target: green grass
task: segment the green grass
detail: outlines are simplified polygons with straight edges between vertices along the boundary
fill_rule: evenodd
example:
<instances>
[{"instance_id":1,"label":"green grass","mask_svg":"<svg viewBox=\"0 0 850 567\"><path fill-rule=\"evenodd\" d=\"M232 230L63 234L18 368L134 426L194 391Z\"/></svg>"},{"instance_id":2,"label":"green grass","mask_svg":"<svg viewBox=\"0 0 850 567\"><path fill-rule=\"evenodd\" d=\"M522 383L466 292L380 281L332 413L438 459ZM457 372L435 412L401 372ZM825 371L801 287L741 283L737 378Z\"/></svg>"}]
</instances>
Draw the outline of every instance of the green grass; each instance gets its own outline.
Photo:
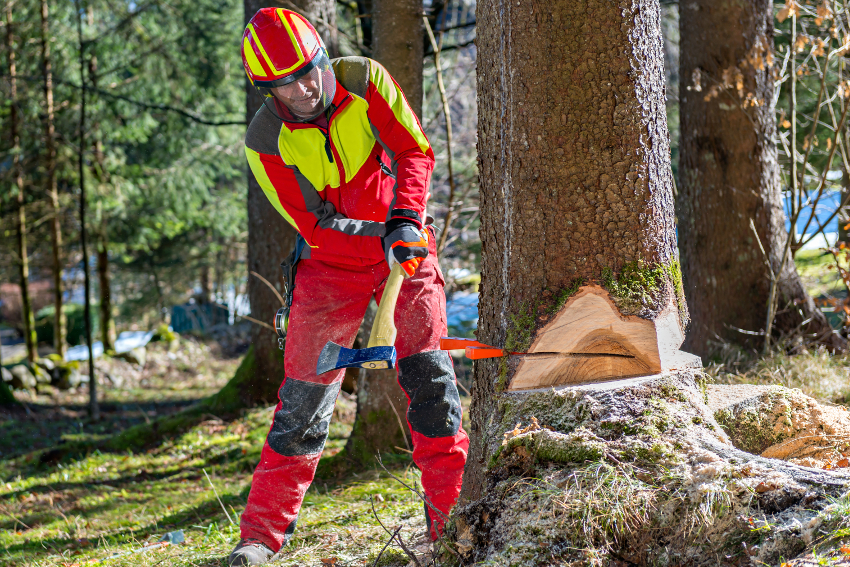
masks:
<instances>
[{"instance_id":1,"label":"green grass","mask_svg":"<svg viewBox=\"0 0 850 567\"><path fill-rule=\"evenodd\" d=\"M126 379L120 388L103 381L101 392L103 420L93 424L86 417L86 388L65 392L47 389L39 393L14 392L22 406L0 414L0 566L72 567L99 564L111 566L220 566L239 539L238 519L245 506L253 472L272 418L273 407L244 411L232 421L222 421L211 406L154 447L142 451L133 443L120 443L141 425L174 414L221 388L236 372L241 360L227 357L196 340L181 339L179 351L170 354L166 343L155 343L148 348L149 360L143 372L130 371L126 365L104 361L103 373L124 373ZM405 542L415 542L425 535L422 502L374 464L355 470L341 452L352 429L355 401L343 395L339 400L315 483L308 489L295 534L277 565L322 565L322 559L337 558L336 565L362 565L376 556L389 538L373 517L368 496L380 496L374 505L386 527L400 527ZM420 475L407 453L384 454L384 462L393 473L415 483ZM151 547L166 533L182 529L185 544ZM79 446L84 453L72 452L46 465L40 461L50 450ZM381 559L381 565L399 564L398 549L391 546ZM209 474L221 499L220 505L203 471ZM112 440L94 451L96 440Z\"/></svg>"},{"instance_id":2,"label":"green grass","mask_svg":"<svg viewBox=\"0 0 850 567\"><path fill-rule=\"evenodd\" d=\"M108 565L223 565L226 556L239 539L238 527L229 522L203 472L207 471L234 523L244 508L253 472L272 416L271 408L253 410L231 423L210 420L146 453L96 453L74 462L35 470L25 455L0 464L0 475L7 481L0 484L0 565L71 566L109 558ZM337 478L318 478L307 493L296 533L279 565L320 564L322 558L337 557L340 564L362 564L382 548L387 538L371 513L369 496L382 496L375 506L386 526L401 526L405 541L417 538L424 529L422 503L383 471L367 470ZM351 425L335 422L322 461L331 461L344 445ZM132 554L174 530L184 530L186 543ZM393 455L394 473L415 482L419 473L405 456Z\"/></svg>"},{"instance_id":3,"label":"green grass","mask_svg":"<svg viewBox=\"0 0 850 567\"><path fill-rule=\"evenodd\" d=\"M705 370L717 384L745 384L778 385L799 389L805 394L822 401L839 404L850 405L850 355L832 355L822 349L813 349L794 355L789 355L778 350L765 357L753 358L729 356L721 363L711 363Z\"/></svg>"},{"instance_id":4,"label":"green grass","mask_svg":"<svg viewBox=\"0 0 850 567\"><path fill-rule=\"evenodd\" d=\"M812 297L846 297L846 290L836 270L828 267L834 263L833 257L821 250L801 250L796 254L795 263L799 274L807 290Z\"/></svg>"}]
</instances>

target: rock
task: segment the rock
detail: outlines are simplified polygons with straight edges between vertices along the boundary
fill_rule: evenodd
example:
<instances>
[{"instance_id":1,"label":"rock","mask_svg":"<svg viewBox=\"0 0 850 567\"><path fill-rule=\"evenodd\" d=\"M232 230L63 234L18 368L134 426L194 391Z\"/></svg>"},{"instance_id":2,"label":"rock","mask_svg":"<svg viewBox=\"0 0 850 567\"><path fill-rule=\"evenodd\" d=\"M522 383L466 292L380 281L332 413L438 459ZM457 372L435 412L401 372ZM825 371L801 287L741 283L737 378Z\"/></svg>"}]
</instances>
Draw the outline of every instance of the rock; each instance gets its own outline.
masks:
<instances>
[{"instance_id":1,"label":"rock","mask_svg":"<svg viewBox=\"0 0 850 567\"><path fill-rule=\"evenodd\" d=\"M113 354L113 357L122 359L126 361L143 367L146 361L146 350L144 346L139 346L127 352Z\"/></svg>"},{"instance_id":2,"label":"rock","mask_svg":"<svg viewBox=\"0 0 850 567\"><path fill-rule=\"evenodd\" d=\"M75 388L81 383L81 376L79 370L79 363L76 361L58 363L53 374L53 379L51 385L61 390L67 390Z\"/></svg>"},{"instance_id":3,"label":"rock","mask_svg":"<svg viewBox=\"0 0 850 567\"><path fill-rule=\"evenodd\" d=\"M40 358L36 360L36 364L45 370L50 374L56 367L55 362L49 358Z\"/></svg>"},{"instance_id":4,"label":"rock","mask_svg":"<svg viewBox=\"0 0 850 567\"><path fill-rule=\"evenodd\" d=\"M775 565L804 553L823 534L840 527L845 518L829 512L829 506L850 489L850 469L816 470L738 450L704 401L709 390L699 384L699 371L682 370L662 375L526 393L496 393L497 410L489 423L473 423L472 433L485 441L488 458L480 462L484 482L478 491L465 493L452 515L448 538L457 542L464 564L483 563L495 566L522 565L686 565L694 567L714 567L720 565ZM791 413L809 408L806 401L772 389L755 393L784 399ZM811 418L791 416L793 431L805 431L816 422L813 408L808 409ZM721 392L732 405L753 397L753 392ZM779 404L772 405L778 414L786 415ZM769 438L791 432L781 428Z\"/></svg>"},{"instance_id":5,"label":"rock","mask_svg":"<svg viewBox=\"0 0 850 567\"><path fill-rule=\"evenodd\" d=\"M31 371L39 385L46 385L51 383L52 379L52 375L45 370L41 365L35 364L31 369Z\"/></svg>"},{"instance_id":6,"label":"rock","mask_svg":"<svg viewBox=\"0 0 850 567\"><path fill-rule=\"evenodd\" d=\"M1 368L0 369L0 376L2 376L2 381L6 383L10 383L13 379L13 375L7 368L3 367Z\"/></svg>"},{"instance_id":7,"label":"rock","mask_svg":"<svg viewBox=\"0 0 850 567\"><path fill-rule=\"evenodd\" d=\"M850 466L850 462L842 462L850 449L850 411L840 406L823 405L799 390L778 386L735 385L731 386L711 385L706 389L710 405L718 422L729 435L734 445L740 449L769 458L786 460L804 466L818 468L831 467L839 462L845 467Z\"/></svg>"},{"instance_id":8,"label":"rock","mask_svg":"<svg viewBox=\"0 0 850 567\"><path fill-rule=\"evenodd\" d=\"M35 389L37 382L36 378L27 366L23 364L19 364L12 367L10 371L12 378L10 386L17 389Z\"/></svg>"}]
</instances>

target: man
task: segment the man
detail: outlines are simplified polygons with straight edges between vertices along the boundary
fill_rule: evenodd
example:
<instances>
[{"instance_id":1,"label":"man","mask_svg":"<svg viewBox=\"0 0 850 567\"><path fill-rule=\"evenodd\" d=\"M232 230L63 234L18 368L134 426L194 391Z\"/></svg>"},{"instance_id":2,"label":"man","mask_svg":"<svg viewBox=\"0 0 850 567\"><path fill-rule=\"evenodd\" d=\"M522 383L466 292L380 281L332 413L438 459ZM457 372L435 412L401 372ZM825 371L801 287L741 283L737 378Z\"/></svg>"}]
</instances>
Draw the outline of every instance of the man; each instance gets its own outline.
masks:
<instances>
[{"instance_id":1,"label":"man","mask_svg":"<svg viewBox=\"0 0 850 567\"><path fill-rule=\"evenodd\" d=\"M275 414L241 521L241 540L230 556L229 565L255 565L267 562L292 536L304 494L313 480L344 371L315 375L319 352L329 340L350 347L373 295L379 303L392 265L401 264L405 274L395 313L399 383L409 399L407 418L414 444L413 459L422 471L422 487L433 508L425 510L430 536L435 539L459 493L469 440L461 425L461 409L450 357L437 346L446 329L444 282L435 255L433 230L425 225L429 183L434 163L433 150L399 87L383 67L373 60L354 56L330 61L319 34L307 20L293 11L265 7L252 18L243 35L242 59L248 76L264 97L264 104L250 123L245 142L249 166L271 203L307 242L299 264L288 328L284 377Z\"/></svg>"}]
</instances>

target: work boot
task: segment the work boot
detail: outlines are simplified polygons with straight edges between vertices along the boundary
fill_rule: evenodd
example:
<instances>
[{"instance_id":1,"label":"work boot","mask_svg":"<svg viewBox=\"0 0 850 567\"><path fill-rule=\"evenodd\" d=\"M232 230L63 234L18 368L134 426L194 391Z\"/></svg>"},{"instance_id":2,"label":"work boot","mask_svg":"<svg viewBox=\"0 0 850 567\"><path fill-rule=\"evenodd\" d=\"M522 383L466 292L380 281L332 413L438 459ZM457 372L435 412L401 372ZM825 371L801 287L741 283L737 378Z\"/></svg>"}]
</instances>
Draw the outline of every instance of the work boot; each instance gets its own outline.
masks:
<instances>
[{"instance_id":1,"label":"work boot","mask_svg":"<svg viewBox=\"0 0 850 567\"><path fill-rule=\"evenodd\" d=\"M252 539L242 539L231 553L228 559L228 565L231 567L235 566L260 565L267 563L274 554L270 548L258 540Z\"/></svg>"}]
</instances>

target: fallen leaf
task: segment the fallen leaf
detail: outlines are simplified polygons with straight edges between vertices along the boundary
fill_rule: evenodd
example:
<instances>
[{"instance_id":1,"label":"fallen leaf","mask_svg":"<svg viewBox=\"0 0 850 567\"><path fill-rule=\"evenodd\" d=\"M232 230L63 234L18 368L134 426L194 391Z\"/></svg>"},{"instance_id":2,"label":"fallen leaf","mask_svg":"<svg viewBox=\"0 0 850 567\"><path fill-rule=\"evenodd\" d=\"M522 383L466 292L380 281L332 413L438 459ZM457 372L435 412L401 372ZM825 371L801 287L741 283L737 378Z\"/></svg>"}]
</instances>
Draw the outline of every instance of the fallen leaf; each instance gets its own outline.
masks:
<instances>
[{"instance_id":1,"label":"fallen leaf","mask_svg":"<svg viewBox=\"0 0 850 567\"><path fill-rule=\"evenodd\" d=\"M330 558L321 558L321 561L323 565L329 567L334 565L338 562L338 558L336 557L332 557Z\"/></svg>"},{"instance_id":2,"label":"fallen leaf","mask_svg":"<svg viewBox=\"0 0 850 567\"><path fill-rule=\"evenodd\" d=\"M836 463L836 467L839 468L843 468L850 467L850 459L847 458L843 458Z\"/></svg>"},{"instance_id":3,"label":"fallen leaf","mask_svg":"<svg viewBox=\"0 0 850 567\"><path fill-rule=\"evenodd\" d=\"M763 493L771 491L776 489L778 487L770 483L761 482L756 486L755 491L758 493Z\"/></svg>"}]
</instances>

